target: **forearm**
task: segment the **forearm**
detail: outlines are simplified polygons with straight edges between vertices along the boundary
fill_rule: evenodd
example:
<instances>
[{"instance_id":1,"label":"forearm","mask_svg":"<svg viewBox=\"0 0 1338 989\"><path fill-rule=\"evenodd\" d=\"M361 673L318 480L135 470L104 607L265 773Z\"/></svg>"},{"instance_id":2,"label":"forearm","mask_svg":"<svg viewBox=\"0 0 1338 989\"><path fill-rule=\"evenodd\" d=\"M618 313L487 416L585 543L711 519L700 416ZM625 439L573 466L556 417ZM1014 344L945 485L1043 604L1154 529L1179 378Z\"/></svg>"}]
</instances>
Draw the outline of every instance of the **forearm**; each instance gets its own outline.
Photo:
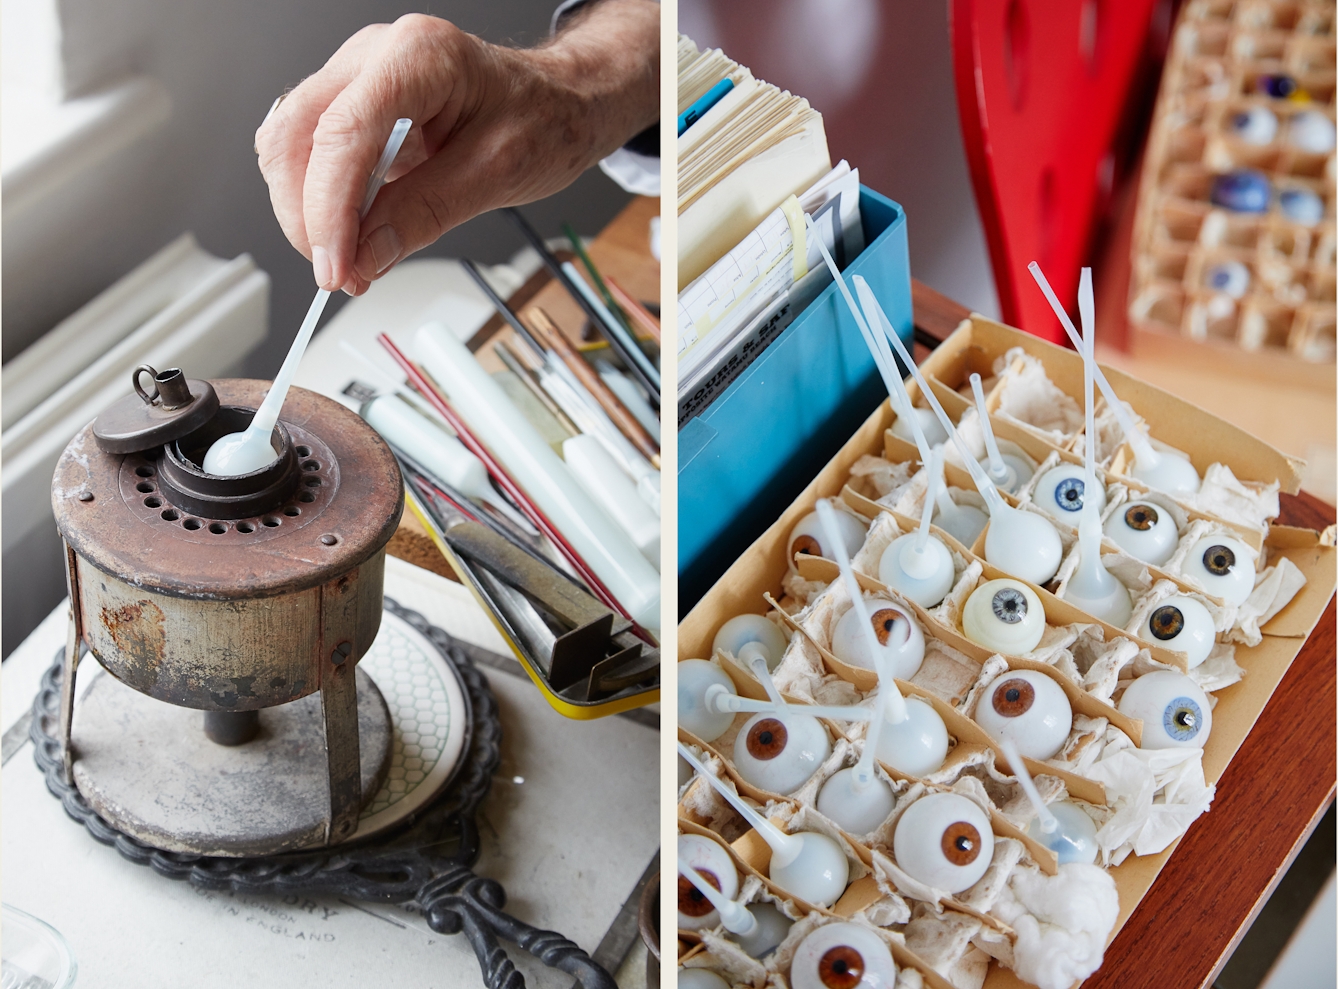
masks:
<instances>
[{"instance_id":1,"label":"forearm","mask_svg":"<svg viewBox=\"0 0 1338 989\"><path fill-rule=\"evenodd\" d=\"M586 136L591 155L589 165L610 153L659 120L660 93L660 5L650 0L595 0L566 18L560 32L547 44L526 53L569 96L579 130Z\"/></svg>"}]
</instances>

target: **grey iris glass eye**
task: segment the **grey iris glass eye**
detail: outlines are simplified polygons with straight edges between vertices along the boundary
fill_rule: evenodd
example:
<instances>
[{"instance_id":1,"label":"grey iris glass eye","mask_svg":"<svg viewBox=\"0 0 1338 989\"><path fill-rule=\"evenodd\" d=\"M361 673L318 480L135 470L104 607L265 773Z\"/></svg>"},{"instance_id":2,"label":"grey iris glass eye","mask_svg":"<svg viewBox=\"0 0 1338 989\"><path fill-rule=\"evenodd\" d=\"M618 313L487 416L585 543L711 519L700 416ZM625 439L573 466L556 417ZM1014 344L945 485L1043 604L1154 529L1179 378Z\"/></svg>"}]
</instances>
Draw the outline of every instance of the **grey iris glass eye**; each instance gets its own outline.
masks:
<instances>
[{"instance_id":1,"label":"grey iris glass eye","mask_svg":"<svg viewBox=\"0 0 1338 989\"><path fill-rule=\"evenodd\" d=\"M1203 553L1203 565L1208 572L1219 576L1223 576L1229 574L1236 561L1235 553L1228 547L1224 545L1212 545Z\"/></svg>"},{"instance_id":2,"label":"grey iris glass eye","mask_svg":"<svg viewBox=\"0 0 1338 989\"><path fill-rule=\"evenodd\" d=\"M1143 531L1150 530L1158 521L1158 514L1152 507L1144 504L1137 504L1126 510L1124 517L1127 525L1132 529Z\"/></svg>"},{"instance_id":3,"label":"grey iris glass eye","mask_svg":"<svg viewBox=\"0 0 1338 989\"><path fill-rule=\"evenodd\" d=\"M996 592L991 601L992 611L999 620L1010 625L1019 623L1026 617L1028 606L1025 596L1015 588L1005 587Z\"/></svg>"},{"instance_id":4,"label":"grey iris glass eye","mask_svg":"<svg viewBox=\"0 0 1338 989\"><path fill-rule=\"evenodd\" d=\"M1165 709L1163 717L1163 726L1168 736L1177 741L1184 742L1194 739L1201 730L1203 723L1202 711L1199 706L1193 699L1186 697L1179 697L1172 700Z\"/></svg>"},{"instance_id":5,"label":"grey iris glass eye","mask_svg":"<svg viewBox=\"0 0 1338 989\"><path fill-rule=\"evenodd\" d=\"M1158 639L1164 641L1175 638L1184 628L1184 617L1182 612L1177 608L1171 605L1165 605L1155 610L1150 618L1149 625L1152 634Z\"/></svg>"},{"instance_id":6,"label":"grey iris glass eye","mask_svg":"<svg viewBox=\"0 0 1338 989\"><path fill-rule=\"evenodd\" d=\"M1083 506L1084 486L1084 480L1077 478L1066 478L1057 485L1055 491L1055 502L1066 511L1076 512L1081 510Z\"/></svg>"}]
</instances>

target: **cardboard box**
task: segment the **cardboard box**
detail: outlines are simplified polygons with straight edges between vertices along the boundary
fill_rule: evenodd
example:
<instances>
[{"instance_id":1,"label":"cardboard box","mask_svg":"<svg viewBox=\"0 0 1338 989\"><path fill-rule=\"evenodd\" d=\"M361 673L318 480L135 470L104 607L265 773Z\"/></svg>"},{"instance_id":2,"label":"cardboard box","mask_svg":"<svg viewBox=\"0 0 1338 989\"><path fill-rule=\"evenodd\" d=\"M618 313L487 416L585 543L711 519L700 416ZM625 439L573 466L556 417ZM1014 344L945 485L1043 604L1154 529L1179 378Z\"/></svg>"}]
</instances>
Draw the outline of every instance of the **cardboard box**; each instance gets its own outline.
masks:
<instances>
[{"instance_id":1,"label":"cardboard box","mask_svg":"<svg viewBox=\"0 0 1338 989\"><path fill-rule=\"evenodd\" d=\"M1272 525L1265 541L1295 563L1308 583L1286 607L1263 626L1263 640L1255 647L1236 646L1236 662L1246 671L1243 680L1214 693L1213 731L1204 749L1203 766L1206 782L1217 783L1328 604L1335 585L1334 528L1322 532ZM823 497L841 497L853 465L862 455L885 455L893 413L884 401L770 527L735 561L678 626L679 659L710 657L714 633L726 620L742 613L765 613L769 607L765 596L782 597L781 580L787 571L786 550L790 528ZM1200 471L1214 461L1226 462L1241 480L1280 481L1283 490L1294 493L1299 486L1299 462L1238 429L1169 394L1108 368L1111 384L1148 422L1153 436L1187 452ZM1052 381L1071 395L1081 396L1081 361L1078 355L979 316L971 316L921 367L948 386L1017 345L1041 359ZM1111 871L1118 889L1121 911L1111 939L1131 914L1179 842L1156 855L1129 858ZM1026 985L1008 970L994 964L984 985L989 989Z\"/></svg>"}]
</instances>

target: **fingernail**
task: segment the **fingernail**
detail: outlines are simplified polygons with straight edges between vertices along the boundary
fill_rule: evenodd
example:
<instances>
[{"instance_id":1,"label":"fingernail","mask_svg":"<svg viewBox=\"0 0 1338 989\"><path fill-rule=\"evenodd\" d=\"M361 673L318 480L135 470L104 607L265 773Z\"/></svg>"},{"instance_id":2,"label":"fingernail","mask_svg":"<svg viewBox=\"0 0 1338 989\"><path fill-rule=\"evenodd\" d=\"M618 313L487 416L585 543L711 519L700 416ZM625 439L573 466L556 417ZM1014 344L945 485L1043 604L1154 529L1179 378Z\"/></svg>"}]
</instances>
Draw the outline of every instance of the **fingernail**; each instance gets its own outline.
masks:
<instances>
[{"instance_id":1,"label":"fingernail","mask_svg":"<svg viewBox=\"0 0 1338 989\"><path fill-rule=\"evenodd\" d=\"M322 246L312 246L312 261L315 280L320 288L328 290L333 290L335 286L330 285L332 278L332 267L328 253Z\"/></svg>"},{"instance_id":2,"label":"fingernail","mask_svg":"<svg viewBox=\"0 0 1338 989\"><path fill-rule=\"evenodd\" d=\"M373 231L359 246L355 268L362 277L369 280L384 271L398 259L401 249L401 244L396 231L392 225L386 224Z\"/></svg>"}]
</instances>

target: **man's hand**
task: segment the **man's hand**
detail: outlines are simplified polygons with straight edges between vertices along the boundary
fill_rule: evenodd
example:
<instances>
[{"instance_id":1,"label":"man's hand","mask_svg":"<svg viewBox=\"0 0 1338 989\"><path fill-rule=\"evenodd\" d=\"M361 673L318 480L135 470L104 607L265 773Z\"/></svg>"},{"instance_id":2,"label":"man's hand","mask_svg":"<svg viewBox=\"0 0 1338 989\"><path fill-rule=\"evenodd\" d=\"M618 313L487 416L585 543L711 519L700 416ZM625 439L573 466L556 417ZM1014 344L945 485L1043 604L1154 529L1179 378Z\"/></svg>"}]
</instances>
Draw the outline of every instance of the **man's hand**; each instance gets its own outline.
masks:
<instances>
[{"instance_id":1,"label":"man's hand","mask_svg":"<svg viewBox=\"0 0 1338 989\"><path fill-rule=\"evenodd\" d=\"M389 25L372 25L358 32L318 71L281 102L256 133L256 145L276 216L292 244L312 262L317 285L358 295L391 266L469 218L495 208L535 201L566 187L583 171L659 119L659 6L649 0L602 0L577 13L557 38L538 49L518 50L491 45L441 19L410 14ZM395 121L404 116L415 123L367 218L359 224L357 215L366 183Z\"/></svg>"}]
</instances>

